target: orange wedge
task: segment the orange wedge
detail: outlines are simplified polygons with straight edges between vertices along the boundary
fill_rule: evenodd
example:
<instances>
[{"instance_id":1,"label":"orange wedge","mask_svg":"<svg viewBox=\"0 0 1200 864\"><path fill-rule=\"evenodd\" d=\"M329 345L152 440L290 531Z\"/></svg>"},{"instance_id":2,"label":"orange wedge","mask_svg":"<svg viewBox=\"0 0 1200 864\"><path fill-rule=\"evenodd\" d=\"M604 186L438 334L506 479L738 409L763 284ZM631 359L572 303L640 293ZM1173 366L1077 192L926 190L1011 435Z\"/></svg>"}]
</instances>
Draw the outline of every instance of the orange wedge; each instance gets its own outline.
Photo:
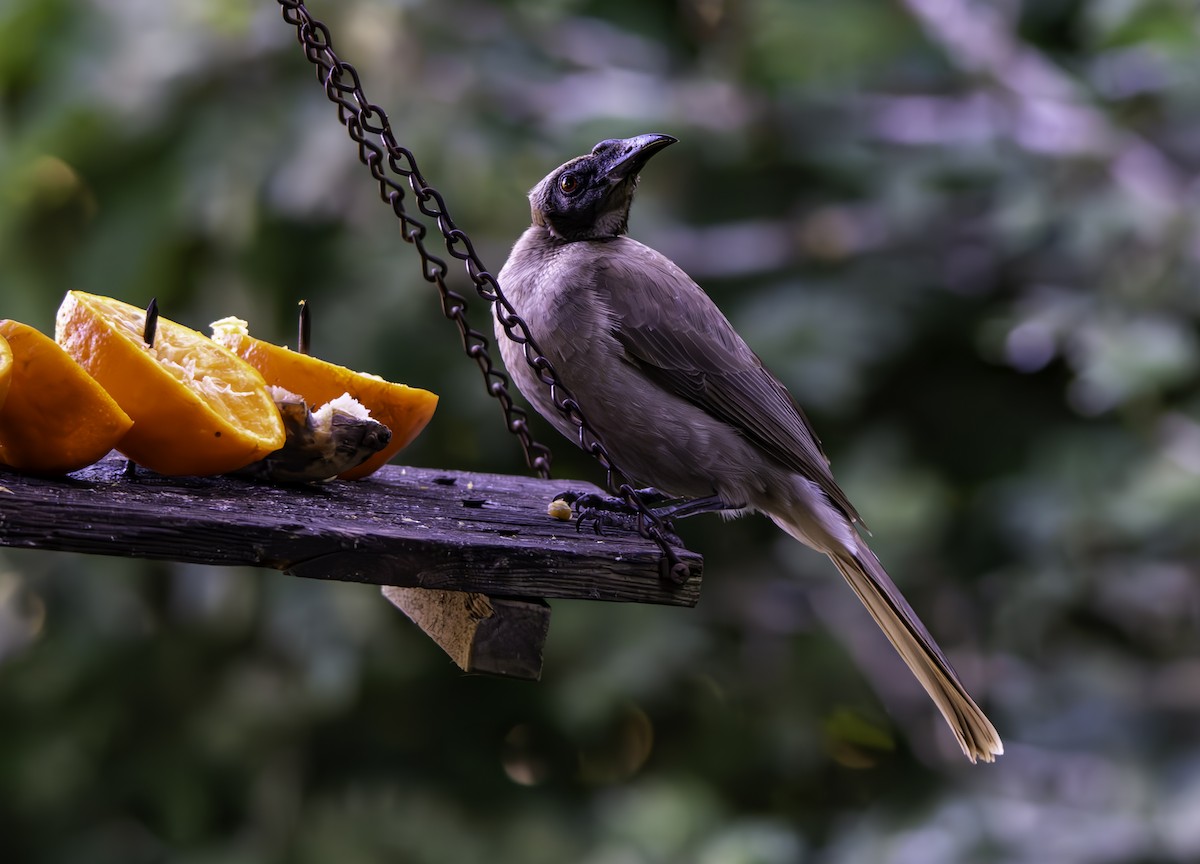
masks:
<instances>
[{"instance_id":1,"label":"orange wedge","mask_svg":"<svg viewBox=\"0 0 1200 864\"><path fill-rule=\"evenodd\" d=\"M0 461L20 470L40 474L63 474L85 467L105 456L128 432L133 422L104 389L54 341L34 328L12 320L1 320L0 326L0 383L0 391L7 389L7 397L0 408Z\"/></svg>"},{"instance_id":2,"label":"orange wedge","mask_svg":"<svg viewBox=\"0 0 1200 864\"><path fill-rule=\"evenodd\" d=\"M430 391L394 383L251 337L246 322L236 318L226 318L212 324L213 338L247 361L260 371L269 384L279 386L303 397L310 405L320 406L346 393L368 409L372 418L390 428L392 437L388 446L358 466L339 475L343 479L358 479L373 473L413 440L425 428L436 408L438 396Z\"/></svg>"},{"instance_id":3,"label":"orange wedge","mask_svg":"<svg viewBox=\"0 0 1200 864\"><path fill-rule=\"evenodd\" d=\"M109 393L134 420L134 425L116 447L136 463L165 475L208 475L234 471L280 448L286 440L281 418L260 374L253 367L202 334L161 317L152 348L143 341L145 310L111 298L75 291L67 294L57 314L56 339Z\"/></svg>"},{"instance_id":4,"label":"orange wedge","mask_svg":"<svg viewBox=\"0 0 1200 864\"><path fill-rule=\"evenodd\" d=\"M9 389L12 375L13 360L10 346L6 339L0 335L0 409L2 409Z\"/></svg>"}]
</instances>

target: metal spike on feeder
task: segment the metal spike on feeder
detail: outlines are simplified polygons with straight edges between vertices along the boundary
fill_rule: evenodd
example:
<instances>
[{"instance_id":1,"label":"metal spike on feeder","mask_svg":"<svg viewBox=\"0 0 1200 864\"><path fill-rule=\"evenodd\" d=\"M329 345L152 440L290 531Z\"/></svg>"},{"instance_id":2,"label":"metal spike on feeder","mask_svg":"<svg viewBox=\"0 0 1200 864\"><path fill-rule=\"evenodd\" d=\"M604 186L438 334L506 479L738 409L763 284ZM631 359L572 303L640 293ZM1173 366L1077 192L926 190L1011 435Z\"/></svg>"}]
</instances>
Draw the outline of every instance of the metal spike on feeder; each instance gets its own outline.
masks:
<instances>
[{"instance_id":1,"label":"metal spike on feeder","mask_svg":"<svg viewBox=\"0 0 1200 864\"><path fill-rule=\"evenodd\" d=\"M310 354L311 340L311 323L310 312L308 301L302 299L299 303L297 352L306 355Z\"/></svg>"},{"instance_id":2,"label":"metal spike on feeder","mask_svg":"<svg viewBox=\"0 0 1200 864\"><path fill-rule=\"evenodd\" d=\"M145 319L143 333L143 341L148 347L153 347L157 329L159 315L157 302L156 298L152 298L149 303L146 309Z\"/></svg>"}]
</instances>

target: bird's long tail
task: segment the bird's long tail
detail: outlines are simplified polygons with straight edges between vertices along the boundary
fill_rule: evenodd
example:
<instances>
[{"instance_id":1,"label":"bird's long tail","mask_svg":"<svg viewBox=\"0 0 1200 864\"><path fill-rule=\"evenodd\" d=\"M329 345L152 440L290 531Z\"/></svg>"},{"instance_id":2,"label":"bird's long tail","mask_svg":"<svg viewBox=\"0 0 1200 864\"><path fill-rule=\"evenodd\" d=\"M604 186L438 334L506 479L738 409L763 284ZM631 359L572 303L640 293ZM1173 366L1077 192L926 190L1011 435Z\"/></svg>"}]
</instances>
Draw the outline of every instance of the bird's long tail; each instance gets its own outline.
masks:
<instances>
[{"instance_id":1,"label":"bird's long tail","mask_svg":"<svg viewBox=\"0 0 1200 864\"><path fill-rule=\"evenodd\" d=\"M1003 752L1003 744L995 728L965 689L947 659L876 557L863 542L856 542L853 550L826 551L829 556L913 673L933 700L953 732L964 753L973 763L980 759L990 763ZM811 542L783 519L775 518L776 523L805 543Z\"/></svg>"}]
</instances>

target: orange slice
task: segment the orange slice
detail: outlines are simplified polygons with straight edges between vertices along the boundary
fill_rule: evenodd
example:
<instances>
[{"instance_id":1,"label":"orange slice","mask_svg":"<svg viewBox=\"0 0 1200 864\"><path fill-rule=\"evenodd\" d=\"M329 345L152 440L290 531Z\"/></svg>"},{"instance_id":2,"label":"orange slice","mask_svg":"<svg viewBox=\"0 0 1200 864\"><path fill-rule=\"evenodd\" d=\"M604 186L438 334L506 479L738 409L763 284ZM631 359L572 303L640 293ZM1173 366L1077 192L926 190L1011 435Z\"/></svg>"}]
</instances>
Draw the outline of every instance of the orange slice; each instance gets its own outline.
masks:
<instances>
[{"instance_id":1,"label":"orange slice","mask_svg":"<svg viewBox=\"0 0 1200 864\"><path fill-rule=\"evenodd\" d=\"M282 421L261 375L250 365L200 333L161 317L152 348L143 341L145 311L132 305L101 296L71 290L58 309L55 339L101 384L134 420L134 426L116 447L136 463L165 475L208 475L234 471L282 447L285 437Z\"/></svg>"},{"instance_id":2,"label":"orange slice","mask_svg":"<svg viewBox=\"0 0 1200 864\"><path fill-rule=\"evenodd\" d=\"M54 341L34 328L12 320L1 320L0 325L0 382L7 378L7 397L0 408L0 461L22 471L44 474L63 474L85 467L105 456L128 432L133 422L104 389Z\"/></svg>"},{"instance_id":3,"label":"orange slice","mask_svg":"<svg viewBox=\"0 0 1200 864\"><path fill-rule=\"evenodd\" d=\"M234 317L212 323L213 339L229 348L260 371L269 384L282 387L304 398L310 405L320 406L346 393L367 408L372 418L390 428L392 437L388 446L358 466L339 475L343 479L358 479L373 473L413 440L425 428L436 408L438 396L432 392L386 381L379 377L363 373L251 337L245 321Z\"/></svg>"},{"instance_id":4,"label":"orange slice","mask_svg":"<svg viewBox=\"0 0 1200 864\"><path fill-rule=\"evenodd\" d=\"M11 349L6 339L0 335L0 409L2 409L9 389L12 375L12 371L13 361Z\"/></svg>"}]
</instances>

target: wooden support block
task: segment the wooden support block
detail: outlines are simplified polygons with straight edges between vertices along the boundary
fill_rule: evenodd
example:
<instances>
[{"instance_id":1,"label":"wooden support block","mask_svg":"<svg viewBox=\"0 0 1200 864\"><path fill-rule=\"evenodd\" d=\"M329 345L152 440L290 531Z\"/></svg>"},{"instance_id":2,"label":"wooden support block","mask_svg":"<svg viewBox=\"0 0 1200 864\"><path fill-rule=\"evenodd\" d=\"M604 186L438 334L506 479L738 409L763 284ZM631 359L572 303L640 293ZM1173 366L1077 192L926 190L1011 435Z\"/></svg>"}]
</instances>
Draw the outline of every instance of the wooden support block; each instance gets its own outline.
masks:
<instances>
[{"instance_id":1,"label":"wooden support block","mask_svg":"<svg viewBox=\"0 0 1200 864\"><path fill-rule=\"evenodd\" d=\"M550 607L545 601L508 598L490 598L480 593L383 586L382 593L436 642L463 671L497 675L533 680L540 679L544 646L550 619Z\"/></svg>"}]
</instances>

